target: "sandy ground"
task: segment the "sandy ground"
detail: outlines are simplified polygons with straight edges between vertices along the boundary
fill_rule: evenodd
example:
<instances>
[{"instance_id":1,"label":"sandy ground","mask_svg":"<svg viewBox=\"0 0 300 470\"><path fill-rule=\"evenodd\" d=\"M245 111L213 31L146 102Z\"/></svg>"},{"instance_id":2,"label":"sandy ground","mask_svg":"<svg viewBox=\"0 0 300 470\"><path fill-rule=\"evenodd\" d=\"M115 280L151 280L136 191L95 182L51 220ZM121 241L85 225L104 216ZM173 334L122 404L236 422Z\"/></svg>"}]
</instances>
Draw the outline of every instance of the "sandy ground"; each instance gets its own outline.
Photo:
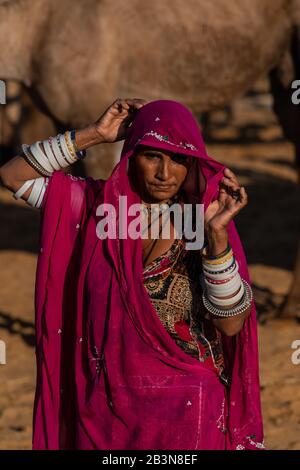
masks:
<instances>
[{"instance_id":1,"label":"sandy ground","mask_svg":"<svg viewBox=\"0 0 300 470\"><path fill-rule=\"evenodd\" d=\"M296 183L296 175L293 165L293 150L291 145L283 140L274 116L270 109L270 95L263 94L254 99L245 98L235 101L229 125L223 126L224 112L214 113L208 147L209 153L236 172L242 184L246 186L249 197L249 205L236 217L237 224L247 255L259 317L259 334L261 385L266 444L269 449L300 449L300 366L292 363L292 342L300 338L300 324L293 320L286 320L280 317L280 307L284 301L292 280L292 272L300 229L300 190ZM8 191L0 189L0 338L7 343L7 365L0 365L1 388L0 401L0 449L31 449L31 428L35 378L33 290L37 255L39 213L26 206L22 201L16 202Z\"/></svg>"}]
</instances>

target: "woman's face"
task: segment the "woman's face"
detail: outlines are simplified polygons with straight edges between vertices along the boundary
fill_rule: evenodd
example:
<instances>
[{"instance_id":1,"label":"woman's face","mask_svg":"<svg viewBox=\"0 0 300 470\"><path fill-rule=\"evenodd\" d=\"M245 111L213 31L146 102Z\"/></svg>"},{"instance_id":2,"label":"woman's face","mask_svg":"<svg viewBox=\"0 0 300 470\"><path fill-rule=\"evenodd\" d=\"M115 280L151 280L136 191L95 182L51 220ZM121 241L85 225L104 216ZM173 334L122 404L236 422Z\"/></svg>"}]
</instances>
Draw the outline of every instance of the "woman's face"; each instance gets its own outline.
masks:
<instances>
[{"instance_id":1,"label":"woman's face","mask_svg":"<svg viewBox=\"0 0 300 470\"><path fill-rule=\"evenodd\" d=\"M191 164L192 158L182 154L170 152L165 150L157 149L153 147L139 147L133 159L135 184L141 197L145 202L150 203L164 202L175 195L178 192L186 177Z\"/></svg>"}]
</instances>

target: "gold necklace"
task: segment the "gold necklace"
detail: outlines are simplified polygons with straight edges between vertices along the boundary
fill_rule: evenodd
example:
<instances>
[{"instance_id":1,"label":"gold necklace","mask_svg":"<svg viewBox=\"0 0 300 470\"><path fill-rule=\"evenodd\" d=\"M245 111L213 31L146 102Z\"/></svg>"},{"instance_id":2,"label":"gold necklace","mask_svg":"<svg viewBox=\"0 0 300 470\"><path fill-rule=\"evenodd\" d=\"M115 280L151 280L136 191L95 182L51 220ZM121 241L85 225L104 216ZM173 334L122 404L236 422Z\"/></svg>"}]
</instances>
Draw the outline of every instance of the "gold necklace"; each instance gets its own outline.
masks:
<instances>
[{"instance_id":1,"label":"gold necklace","mask_svg":"<svg viewBox=\"0 0 300 470\"><path fill-rule=\"evenodd\" d=\"M159 214L158 216L160 220L160 227L158 236L159 235L160 235L162 229L161 218L160 216L166 211L168 207L169 207L178 200L178 196L176 195L171 198L166 201L166 202L159 204L160 203L154 204L149 204L145 203L142 199L142 203L147 211L149 218L149 213L150 215L150 219L152 219L151 215L153 209L154 213ZM143 252L145 252L152 243L152 246L150 250L145 259L143 259L143 263L146 263L157 241L157 237L156 239L152 240L151 241L147 246L143 248ZM148 225L147 229L148 231L152 221L153 220L151 220L149 225ZM155 206L153 207L150 206Z\"/></svg>"}]
</instances>

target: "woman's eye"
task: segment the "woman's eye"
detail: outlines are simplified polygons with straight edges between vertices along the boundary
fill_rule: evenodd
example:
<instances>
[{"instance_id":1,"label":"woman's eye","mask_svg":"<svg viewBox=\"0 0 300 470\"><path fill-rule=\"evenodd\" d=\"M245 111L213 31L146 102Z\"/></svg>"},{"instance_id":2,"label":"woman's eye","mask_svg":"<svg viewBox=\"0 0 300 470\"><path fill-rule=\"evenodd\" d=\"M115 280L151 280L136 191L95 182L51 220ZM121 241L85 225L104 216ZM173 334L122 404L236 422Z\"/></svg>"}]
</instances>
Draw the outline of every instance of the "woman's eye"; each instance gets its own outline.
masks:
<instances>
[{"instance_id":1,"label":"woman's eye","mask_svg":"<svg viewBox=\"0 0 300 470\"><path fill-rule=\"evenodd\" d=\"M160 157L156 154L145 154L145 156L149 159L159 158Z\"/></svg>"},{"instance_id":2,"label":"woman's eye","mask_svg":"<svg viewBox=\"0 0 300 470\"><path fill-rule=\"evenodd\" d=\"M171 159L177 163L185 164L187 160L188 159L184 156L180 155L176 155Z\"/></svg>"}]
</instances>

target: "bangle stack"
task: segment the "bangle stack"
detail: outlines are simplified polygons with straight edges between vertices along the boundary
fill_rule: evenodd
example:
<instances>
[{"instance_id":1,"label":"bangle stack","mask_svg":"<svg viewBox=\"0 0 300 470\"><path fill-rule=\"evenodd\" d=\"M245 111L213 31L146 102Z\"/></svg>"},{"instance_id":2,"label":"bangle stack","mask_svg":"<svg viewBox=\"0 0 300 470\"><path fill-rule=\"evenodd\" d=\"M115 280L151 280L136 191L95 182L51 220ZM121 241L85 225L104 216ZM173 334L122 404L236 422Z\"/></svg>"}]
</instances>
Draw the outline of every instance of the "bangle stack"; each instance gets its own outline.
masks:
<instances>
[{"instance_id":1,"label":"bangle stack","mask_svg":"<svg viewBox=\"0 0 300 470\"><path fill-rule=\"evenodd\" d=\"M77 160L85 158L86 154L86 150L80 151L77 147L75 137L75 130L67 131L63 134L59 134L55 137L50 137L42 142L38 141L29 146L25 144L22 145L23 157L27 162L30 165L38 172L44 176L51 176L53 171L65 168L77 161Z\"/></svg>"},{"instance_id":2,"label":"bangle stack","mask_svg":"<svg viewBox=\"0 0 300 470\"><path fill-rule=\"evenodd\" d=\"M27 200L27 204L38 209L40 208L49 180L49 177L35 178L37 179L26 180L24 183L13 195L14 199L19 199L32 185L32 189L30 195Z\"/></svg>"},{"instance_id":3,"label":"bangle stack","mask_svg":"<svg viewBox=\"0 0 300 470\"><path fill-rule=\"evenodd\" d=\"M231 247L229 243L227 247L223 252L218 255L208 255L206 247L202 251L202 261L204 281L204 287L202 297L203 303L206 309L215 316L224 317L229 317L237 315L247 310L251 304L253 297L251 286L245 280L241 278L238 271L239 267L238 263L235 258ZM237 304L230 308L225 307L233 304L237 302ZM223 297L232 295L229 299Z\"/></svg>"},{"instance_id":4,"label":"bangle stack","mask_svg":"<svg viewBox=\"0 0 300 470\"><path fill-rule=\"evenodd\" d=\"M80 151L76 145L75 136L75 130L67 131L63 134L59 134L55 137L50 137L42 142L38 141L29 146L25 144L22 145L23 153L23 157L31 167L44 177L24 181L26 182L13 194L14 199L18 199L32 186L31 192L26 202L33 207L40 208L49 179L51 175L55 170L59 170L67 167L79 159L83 159L86 155L86 151Z\"/></svg>"}]
</instances>

